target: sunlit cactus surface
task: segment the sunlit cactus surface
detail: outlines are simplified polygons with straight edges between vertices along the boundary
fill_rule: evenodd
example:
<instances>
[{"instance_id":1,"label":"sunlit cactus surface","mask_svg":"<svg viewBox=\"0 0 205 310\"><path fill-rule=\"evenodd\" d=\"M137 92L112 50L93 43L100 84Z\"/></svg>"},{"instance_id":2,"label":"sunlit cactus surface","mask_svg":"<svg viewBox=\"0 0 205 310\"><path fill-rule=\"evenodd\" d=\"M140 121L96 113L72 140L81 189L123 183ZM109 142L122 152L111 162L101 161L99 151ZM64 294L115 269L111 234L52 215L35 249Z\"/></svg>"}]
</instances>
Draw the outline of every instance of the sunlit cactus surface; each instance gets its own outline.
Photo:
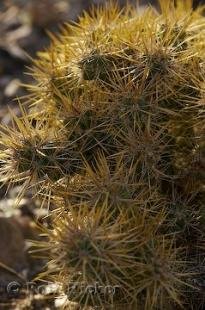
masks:
<instances>
[{"instance_id":1,"label":"sunlit cactus surface","mask_svg":"<svg viewBox=\"0 0 205 310\"><path fill-rule=\"evenodd\" d=\"M81 309L129 309L133 310L170 309L204 309L203 288L205 269L204 257L205 253L205 194L205 29L204 6L193 11L191 1L161 1L160 13L151 7L142 11L128 5L121 11L115 3L95 9L79 18L79 23L65 25L59 37L52 36L52 42L49 49L39 54L30 72L35 78L36 83L28 86L31 95L21 103L22 117L13 116L13 127L3 127L1 131L1 178L3 183L22 185L17 201L28 190L50 208L51 226L44 228L45 239L38 244L38 250L50 259L42 278L60 284L69 301L77 303ZM65 308L69 310L69 302Z\"/></svg>"}]
</instances>

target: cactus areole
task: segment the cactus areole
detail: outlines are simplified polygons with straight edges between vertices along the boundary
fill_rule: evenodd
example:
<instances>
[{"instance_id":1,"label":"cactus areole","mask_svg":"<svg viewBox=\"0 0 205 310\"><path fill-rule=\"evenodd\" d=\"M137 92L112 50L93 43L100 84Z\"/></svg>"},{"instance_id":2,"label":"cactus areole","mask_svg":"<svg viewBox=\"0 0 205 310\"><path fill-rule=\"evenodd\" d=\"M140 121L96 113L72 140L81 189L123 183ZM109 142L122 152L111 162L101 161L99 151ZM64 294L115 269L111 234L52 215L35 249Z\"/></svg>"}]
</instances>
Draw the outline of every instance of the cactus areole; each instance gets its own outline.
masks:
<instances>
[{"instance_id":1,"label":"cactus areole","mask_svg":"<svg viewBox=\"0 0 205 310\"><path fill-rule=\"evenodd\" d=\"M196 285L203 275L205 248L205 104L205 28L204 6L193 10L191 1L162 1L160 13L150 6L142 12L128 5L122 11L113 3L84 14L77 24L66 24L59 37L52 37L51 47L37 56L31 71L37 83L28 86L30 92L26 112L22 106L22 117L13 116L13 128L2 128L0 141L1 179L10 184L20 183L22 188L19 198L29 189L45 203L52 204L51 227L45 229L46 240L37 244L49 259L45 278L62 284L62 289L68 300L67 309L70 301L77 303L81 309L124 309L125 306L132 310L169 309L204 309L202 294Z\"/></svg>"}]
</instances>

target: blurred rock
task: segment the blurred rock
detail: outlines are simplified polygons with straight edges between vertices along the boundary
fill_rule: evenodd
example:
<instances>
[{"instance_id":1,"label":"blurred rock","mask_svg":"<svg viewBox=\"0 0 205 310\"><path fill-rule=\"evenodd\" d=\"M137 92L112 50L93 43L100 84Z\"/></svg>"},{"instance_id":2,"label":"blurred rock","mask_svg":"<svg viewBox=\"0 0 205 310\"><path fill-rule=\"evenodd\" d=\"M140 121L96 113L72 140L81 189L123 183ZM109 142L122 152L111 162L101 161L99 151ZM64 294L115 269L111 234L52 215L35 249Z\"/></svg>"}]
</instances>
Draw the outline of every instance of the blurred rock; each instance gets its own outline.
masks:
<instances>
[{"instance_id":1,"label":"blurred rock","mask_svg":"<svg viewBox=\"0 0 205 310\"><path fill-rule=\"evenodd\" d=\"M25 248L25 243L23 233L19 224L14 218L10 218L0 217L0 284L3 285L15 280L18 281L22 280L25 276L25 272L27 271L28 267Z\"/></svg>"},{"instance_id":2,"label":"blurred rock","mask_svg":"<svg viewBox=\"0 0 205 310\"><path fill-rule=\"evenodd\" d=\"M20 86L20 80L18 79L14 79L10 81L5 88L4 93L5 96L7 97L11 97L15 95Z\"/></svg>"}]
</instances>

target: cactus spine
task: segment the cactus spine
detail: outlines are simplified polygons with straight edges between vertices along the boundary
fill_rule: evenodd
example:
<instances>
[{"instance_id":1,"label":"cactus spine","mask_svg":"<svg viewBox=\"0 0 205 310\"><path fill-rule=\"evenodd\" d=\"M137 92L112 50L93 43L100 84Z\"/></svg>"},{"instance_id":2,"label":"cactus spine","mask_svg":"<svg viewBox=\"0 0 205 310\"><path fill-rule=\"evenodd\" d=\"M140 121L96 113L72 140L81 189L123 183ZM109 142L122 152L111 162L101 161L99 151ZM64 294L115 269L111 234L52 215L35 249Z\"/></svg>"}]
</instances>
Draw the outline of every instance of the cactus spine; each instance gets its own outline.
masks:
<instances>
[{"instance_id":1,"label":"cactus spine","mask_svg":"<svg viewBox=\"0 0 205 310\"><path fill-rule=\"evenodd\" d=\"M77 25L66 25L61 35L54 39L50 49L39 54L32 71L37 83L29 87L31 94L29 98L30 110L28 114L24 112L21 120L14 116L14 129L4 128L1 135L1 174L4 181L12 183L20 182L24 190L31 186L43 199L52 203L57 208L52 214L53 221L51 229L45 229L49 242L41 243L42 251L49 251L50 259L47 276L61 283L69 299L78 303L83 308L92 307L120 309L127 306L131 309L176 309L190 305L195 309L199 309L200 292L195 285L202 274L193 272L204 267L199 261L204 254L204 192L205 178L204 153L205 107L204 102L205 80L205 20L202 6L193 12L191 1L170 1L161 1L161 14L150 7L140 15L130 5L121 11L114 5L96 10L89 16L86 12ZM117 288L115 294L97 289L95 294L89 290L97 282L101 288ZM81 283L73 290L68 292L69 283Z\"/></svg>"}]
</instances>

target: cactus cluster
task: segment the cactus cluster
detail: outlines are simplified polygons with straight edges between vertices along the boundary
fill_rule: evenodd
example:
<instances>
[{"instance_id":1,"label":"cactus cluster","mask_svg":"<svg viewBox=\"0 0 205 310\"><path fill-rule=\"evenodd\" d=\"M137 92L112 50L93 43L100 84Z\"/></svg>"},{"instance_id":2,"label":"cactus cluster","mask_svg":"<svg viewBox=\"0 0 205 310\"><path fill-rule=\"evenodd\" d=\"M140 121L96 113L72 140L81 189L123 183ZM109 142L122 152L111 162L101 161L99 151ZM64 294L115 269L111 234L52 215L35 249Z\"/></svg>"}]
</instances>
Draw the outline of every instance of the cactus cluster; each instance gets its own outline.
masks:
<instances>
[{"instance_id":1,"label":"cactus cluster","mask_svg":"<svg viewBox=\"0 0 205 310\"><path fill-rule=\"evenodd\" d=\"M45 229L46 240L37 245L50 259L45 277L61 284L69 300L76 302L84 309L91 307L102 309L175 309L204 309L202 284L205 273L204 255L205 213L205 142L204 138L205 130L205 20L202 6L193 12L191 1L168 1L160 1L161 13L150 7L140 14L129 5L121 11L115 4L100 8L80 18L78 24L66 25L59 37L53 37L51 47L36 58L31 72L36 80L35 85L29 85L30 95L25 104L30 106L28 113L22 106L22 118L13 117L13 128L1 128L1 179L10 184L19 183L23 186L20 196L30 188L45 202L52 205L52 226ZM71 282L75 289L69 289Z\"/></svg>"}]
</instances>

